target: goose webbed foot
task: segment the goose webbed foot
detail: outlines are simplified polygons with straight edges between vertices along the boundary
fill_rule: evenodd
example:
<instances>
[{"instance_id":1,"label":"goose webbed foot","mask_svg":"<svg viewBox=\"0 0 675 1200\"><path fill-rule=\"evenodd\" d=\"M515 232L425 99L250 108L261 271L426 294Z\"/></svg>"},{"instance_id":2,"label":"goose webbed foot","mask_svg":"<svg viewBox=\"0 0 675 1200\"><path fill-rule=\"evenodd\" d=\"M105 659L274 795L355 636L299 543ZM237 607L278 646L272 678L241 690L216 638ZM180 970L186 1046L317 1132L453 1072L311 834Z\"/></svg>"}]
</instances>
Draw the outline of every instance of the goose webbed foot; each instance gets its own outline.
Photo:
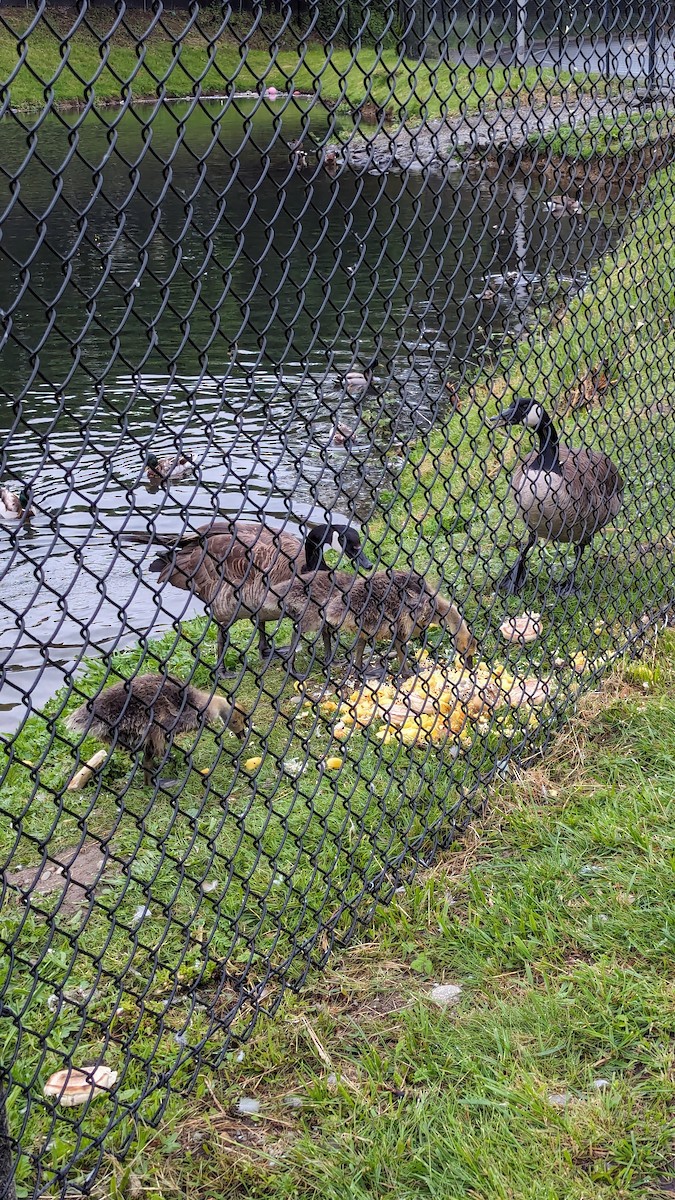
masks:
<instances>
[{"instance_id":1,"label":"goose webbed foot","mask_svg":"<svg viewBox=\"0 0 675 1200\"><path fill-rule=\"evenodd\" d=\"M377 664L370 663L362 665L360 668L355 668L354 672L362 684L371 679L381 682L385 680L389 672L387 663L383 663Z\"/></svg>"},{"instance_id":2,"label":"goose webbed foot","mask_svg":"<svg viewBox=\"0 0 675 1200\"><path fill-rule=\"evenodd\" d=\"M564 600L578 594L578 585L577 587L575 572L571 572L568 576L555 585L555 590L557 599Z\"/></svg>"},{"instance_id":3,"label":"goose webbed foot","mask_svg":"<svg viewBox=\"0 0 675 1200\"><path fill-rule=\"evenodd\" d=\"M225 669L219 664L215 664L212 673L215 685L217 684L222 680L237 680L241 678L242 674L242 670L230 669Z\"/></svg>"},{"instance_id":4,"label":"goose webbed foot","mask_svg":"<svg viewBox=\"0 0 675 1200\"><path fill-rule=\"evenodd\" d=\"M290 646L282 649L275 648L274 652L274 656L279 659L286 669L289 676L301 682L307 679L309 673L309 668L303 670L298 667L296 663L296 647Z\"/></svg>"},{"instance_id":5,"label":"goose webbed foot","mask_svg":"<svg viewBox=\"0 0 675 1200\"><path fill-rule=\"evenodd\" d=\"M569 575L564 578L555 587L557 599L566 599L574 595L579 595L579 587L576 579L577 569L588 543L581 543L575 549L575 558L573 568Z\"/></svg>"},{"instance_id":6,"label":"goose webbed foot","mask_svg":"<svg viewBox=\"0 0 675 1200\"><path fill-rule=\"evenodd\" d=\"M510 595L518 593L523 587L527 575L526 566L527 558L536 541L536 534L531 534L526 545L522 549L516 562L509 572L498 581L496 589L505 594Z\"/></svg>"},{"instance_id":7,"label":"goose webbed foot","mask_svg":"<svg viewBox=\"0 0 675 1200\"><path fill-rule=\"evenodd\" d=\"M525 582L527 572L524 564L519 559L515 566L498 580L495 588L500 592L506 595L514 595L520 592Z\"/></svg>"}]
</instances>

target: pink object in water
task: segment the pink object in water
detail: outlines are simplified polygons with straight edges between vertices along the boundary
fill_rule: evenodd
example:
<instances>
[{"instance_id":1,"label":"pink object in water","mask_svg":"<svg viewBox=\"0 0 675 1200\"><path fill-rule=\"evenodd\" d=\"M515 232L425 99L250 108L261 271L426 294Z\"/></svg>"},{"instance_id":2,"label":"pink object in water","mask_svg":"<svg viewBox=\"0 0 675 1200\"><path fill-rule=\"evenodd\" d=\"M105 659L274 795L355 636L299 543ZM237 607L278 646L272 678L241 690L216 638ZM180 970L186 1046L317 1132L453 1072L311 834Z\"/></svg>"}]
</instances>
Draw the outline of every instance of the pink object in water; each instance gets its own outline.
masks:
<instances>
[{"instance_id":1,"label":"pink object in water","mask_svg":"<svg viewBox=\"0 0 675 1200\"><path fill-rule=\"evenodd\" d=\"M273 85L267 89L267 96L273 100L277 95L277 90Z\"/></svg>"}]
</instances>

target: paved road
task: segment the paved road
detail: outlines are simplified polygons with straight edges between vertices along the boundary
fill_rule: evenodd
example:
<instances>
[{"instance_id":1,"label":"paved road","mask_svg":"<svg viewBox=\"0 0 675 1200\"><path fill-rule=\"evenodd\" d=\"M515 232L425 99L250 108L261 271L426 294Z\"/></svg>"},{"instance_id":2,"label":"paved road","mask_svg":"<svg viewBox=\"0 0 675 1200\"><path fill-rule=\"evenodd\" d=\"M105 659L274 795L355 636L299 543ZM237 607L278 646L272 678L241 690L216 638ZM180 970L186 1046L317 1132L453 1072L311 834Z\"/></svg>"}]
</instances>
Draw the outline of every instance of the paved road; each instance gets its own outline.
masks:
<instances>
[{"instance_id":1,"label":"paved road","mask_svg":"<svg viewBox=\"0 0 675 1200\"><path fill-rule=\"evenodd\" d=\"M649 47L646 37L628 36L607 41L600 36L592 38L566 38L561 48L556 34L546 41L537 40L529 44L526 61L528 65L559 69L572 72L593 73L638 81L644 80L649 69ZM659 87L675 90L675 41L671 35L663 34L657 38L653 68ZM454 59L471 65L500 63L505 65L517 63L514 44L505 43L495 49L485 48L481 54L477 50L467 48Z\"/></svg>"}]
</instances>

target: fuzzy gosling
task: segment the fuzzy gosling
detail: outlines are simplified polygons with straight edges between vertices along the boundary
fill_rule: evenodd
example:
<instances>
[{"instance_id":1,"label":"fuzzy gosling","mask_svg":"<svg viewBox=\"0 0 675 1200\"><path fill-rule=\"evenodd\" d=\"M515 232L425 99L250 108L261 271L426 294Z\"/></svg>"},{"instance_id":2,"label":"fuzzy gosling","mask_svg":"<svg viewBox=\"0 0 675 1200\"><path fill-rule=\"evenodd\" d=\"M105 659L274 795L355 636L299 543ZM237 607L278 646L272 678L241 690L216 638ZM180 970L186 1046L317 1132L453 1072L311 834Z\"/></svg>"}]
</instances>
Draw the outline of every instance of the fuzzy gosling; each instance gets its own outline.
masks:
<instances>
[{"instance_id":1,"label":"fuzzy gosling","mask_svg":"<svg viewBox=\"0 0 675 1200\"><path fill-rule=\"evenodd\" d=\"M149 673L127 680L119 681L73 711L65 721L71 731L94 736L114 747L119 746L133 755L143 748L144 783L149 786L156 763L165 757L167 741L182 733L195 731L203 727L223 724L241 738L246 731L247 715L242 709L225 698L186 684L175 677ZM174 781L159 780L166 785Z\"/></svg>"}]
</instances>

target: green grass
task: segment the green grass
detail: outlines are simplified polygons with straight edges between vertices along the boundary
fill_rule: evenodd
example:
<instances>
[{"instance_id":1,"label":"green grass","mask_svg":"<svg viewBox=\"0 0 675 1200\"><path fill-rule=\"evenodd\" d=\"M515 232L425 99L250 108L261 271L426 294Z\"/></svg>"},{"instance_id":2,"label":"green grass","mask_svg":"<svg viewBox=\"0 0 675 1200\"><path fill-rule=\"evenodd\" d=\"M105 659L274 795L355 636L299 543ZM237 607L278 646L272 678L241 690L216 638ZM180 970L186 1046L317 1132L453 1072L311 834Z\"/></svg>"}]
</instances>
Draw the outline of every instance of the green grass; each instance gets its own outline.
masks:
<instances>
[{"instance_id":1,"label":"green grass","mask_svg":"<svg viewBox=\"0 0 675 1200\"><path fill-rule=\"evenodd\" d=\"M273 55L259 30L241 47L238 38L250 32L239 17L225 36L217 37L218 24L210 28L208 13L200 17L204 33L193 29L181 37L188 19L167 14L163 18L164 30L149 31L151 22L146 14L129 12L122 27L113 30L116 18L104 9L88 14L90 28L82 24L60 49L72 22L57 9L39 21L22 43L20 34L27 26L26 9L2 9L8 27L0 27L0 77L16 108L43 107L48 95L58 104L83 104L92 93L99 103L118 101L124 95L178 97L192 94L197 86L205 97L230 90L255 91L261 86L312 93L317 91L324 101L358 104L367 98L394 111L395 118L422 119L450 115L525 98L539 88L575 91L594 87L593 79L576 80L549 70L490 67L467 68L399 61L397 50L362 49L355 57L351 50L311 41L301 49L288 47L283 37Z\"/></svg>"},{"instance_id":2,"label":"green grass","mask_svg":"<svg viewBox=\"0 0 675 1200\"><path fill-rule=\"evenodd\" d=\"M109 1156L99 1187L107 1195L109 1175L122 1195L202 1200L215 1196L321 1200L479 1196L483 1200L577 1200L670 1194L673 1184L672 1070L675 1023L672 982L675 833L675 637L668 633L651 661L627 666L600 694L593 694L544 759L492 792L487 821L474 827L463 845L398 893L370 930L298 999L287 998L275 1019L262 1023L239 1062L232 1053L220 1073L202 1072L194 1098L173 1101L157 1133L143 1126L124 1166ZM444 1011L429 1000L430 986L449 981L462 988L458 1006ZM236 1113L242 1095L260 1101L259 1116L243 1117ZM557 1095L568 1097L564 1108L550 1100Z\"/></svg>"},{"instance_id":3,"label":"green grass","mask_svg":"<svg viewBox=\"0 0 675 1200\"><path fill-rule=\"evenodd\" d=\"M522 751L522 731L477 733L468 753L411 750L357 734L342 746L313 696L322 676L314 671L302 705L280 670L271 670L260 687L249 671L237 696L253 710L253 729L243 752L228 733L183 742L185 784L178 798L145 790L137 771L121 806L117 792L130 764L117 754L97 783L80 793L62 793L74 767L73 738L65 732L63 695L29 721L7 755L0 851L14 869L77 844L84 829L107 845L112 857L92 910L56 911L58 894L34 898L27 909L10 893L0 916L0 937L17 948L3 968L4 1001L23 1016L10 1110L14 1129L27 1117L24 1147L48 1172L66 1165L77 1146L87 1168L86 1139L100 1133L111 1113L109 1100L99 1099L89 1110L51 1114L40 1104L42 1083L72 1055L79 1063L102 1057L121 1073L119 1118L163 1072L186 1089L200 1045L215 1056L224 1043L208 1012L226 1015L240 998L231 1029L235 1042L249 1031L253 1009L245 994L264 988L267 1009L281 1001L280 977L298 982L375 904L454 831L475 785L513 747ZM369 556L458 576L457 594L489 660L504 659L520 673L558 676L569 708L582 682L570 661L577 650L597 666L639 634L642 618L671 602L675 581L672 547L673 414L669 399L675 307L672 174L653 177L630 238L565 314L546 322L496 360L451 418L415 449L369 528ZM541 814L529 826L527 853L515 848L501 866L516 910L529 897L517 920L486 885L474 900L481 915L457 932L451 912L442 932L422 953L400 902L390 911L399 936L395 956L434 972L463 964L472 946L471 988L505 972L527 975L528 947L544 946L559 986L521 1011L512 1038L529 1046L538 1020L556 1035L525 1060L523 1092L500 1068L499 1030L480 1008L467 1027L462 1072L443 1076L449 1090L442 1141L471 1126L465 1171L498 1170L496 1145L514 1146L524 1136L522 1111L512 1127L503 1090L511 1080L521 1103L537 1106L554 1073L581 1093L610 1041L620 1064L622 1026L635 1041L661 1035L662 985L650 976L630 1008L630 960L648 956L648 939L627 942L626 961L614 980L581 964L575 992L558 961L560 906L537 857ZM547 402L567 438L611 447L626 482L625 508L589 559L581 599L555 606L545 582L565 569L560 547L533 556L534 575L523 600L495 600L492 581L512 559L517 538L504 466L514 462L518 450L487 429L485 418L502 398L527 388ZM199 619L159 641L89 665L78 686L91 695L111 670L122 676L160 659L185 678L198 660L196 681L206 684L215 649L213 631ZM612 1134L613 1093L579 1110L592 1163L596 1138L612 1140L602 1169L630 1183L645 1168L642 1134ZM385 1101L387 1163L400 1142L407 1190L454 1167L407 1152L417 1136L408 1117L400 1134ZM496 632L506 613L541 608L546 634L533 648L506 652ZM610 389L578 408L571 407L579 377L605 359ZM623 813L625 780L641 800L645 771L634 781L629 749L608 763ZM665 696L653 717L652 770L671 771L663 714L670 712ZM421 1081L450 1051L422 1000L415 1009L433 1048ZM403 1039L393 1078L413 1079L420 1027L412 1024ZM588 1049L557 1050L567 1012L573 1027L589 1016ZM359 1152L359 1119L337 1106L334 1116L351 1158ZM556 1122L525 1145L524 1164L535 1160L540 1140L552 1143L571 1171ZM485 1053L491 1063L491 1088L479 1090L477 1073ZM3 1033L5 1061L17 1050L16 1033L10 1024ZM610 921L587 936L599 948L611 931L611 912ZM627 855L626 823L616 826L616 851ZM613 1004L629 1007L615 1028L606 1015ZM345 759L341 771L329 772L323 761L336 752ZM649 918L658 965L662 939L650 909ZM367 1188L378 1169L367 1157L360 1169ZM18 1181L25 1193L33 1170L24 1159ZM325 1162L304 1183L322 1179L332 1187ZM242 763L259 755L263 762L253 778ZM383 1102L367 1089L373 1122ZM492 1033L485 1044L476 1039L483 1019ZM136 928L133 915L141 905L151 912ZM241 649L250 635L240 626L233 640ZM607 831L600 823L594 835L602 849ZM487 1129L482 1149L472 1121ZM420 1100L420 1127L432 1117ZM362 1136L381 1151L374 1129ZM200 884L216 880L217 888L204 895ZM289 760L302 763L301 774L290 773ZM565 830L556 824L548 849ZM445 1191L464 1185L448 1176ZM454 957L442 958L446 937ZM374 1051L373 1071L385 1071ZM117 1136L130 1135L126 1117Z\"/></svg>"},{"instance_id":4,"label":"green grass","mask_svg":"<svg viewBox=\"0 0 675 1200\"><path fill-rule=\"evenodd\" d=\"M552 155L574 161L585 161L592 158L620 158L635 151L658 144L662 139L673 137L673 111L660 108L644 112L618 113L611 116L595 117L585 123L559 125L543 134L535 133L529 136L528 143L540 153L548 150Z\"/></svg>"}]
</instances>

